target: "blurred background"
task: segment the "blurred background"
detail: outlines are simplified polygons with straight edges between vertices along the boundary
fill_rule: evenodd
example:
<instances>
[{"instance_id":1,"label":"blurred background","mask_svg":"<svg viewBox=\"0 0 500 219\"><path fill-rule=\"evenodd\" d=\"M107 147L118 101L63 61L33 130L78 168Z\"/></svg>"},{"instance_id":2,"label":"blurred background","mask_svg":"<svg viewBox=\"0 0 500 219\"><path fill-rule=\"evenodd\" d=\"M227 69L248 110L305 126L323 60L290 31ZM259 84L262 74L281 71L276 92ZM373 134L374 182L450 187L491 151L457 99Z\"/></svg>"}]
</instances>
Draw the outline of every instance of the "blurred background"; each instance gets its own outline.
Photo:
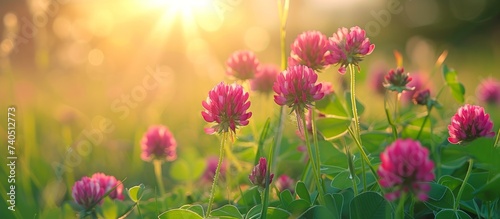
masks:
<instances>
[{"instance_id":1,"label":"blurred background","mask_svg":"<svg viewBox=\"0 0 500 219\"><path fill-rule=\"evenodd\" d=\"M99 171L122 179L126 177L125 188L142 183L154 185L153 165L140 160L140 138L150 125L161 124L168 126L177 139L179 159L194 160L217 154L219 140L202 132L206 125L201 116L201 101L205 99L209 90L220 81L229 81L225 73L225 61L233 51L245 49L254 51L261 63L273 63L279 66L280 57L279 24L277 1L261 0L71 0L0 0L0 113L0 140L6 142L7 106L15 105L17 109L17 200L18 216L30 217L47 209L58 207L71 199L70 189L74 181ZM459 79L466 86L466 102L476 103L475 90L480 81L489 77L500 78L500 0L291 0L287 26L286 51L297 35L308 30L319 30L329 37L340 27L360 26L366 30L371 42L376 45L375 51L362 62L358 97L366 106L365 118L374 120L383 119L383 96L376 94L376 87L369 85L373 75L397 67L392 51L397 50L403 55L405 70L422 78L425 86L437 92L443 82L439 71L433 75L434 64L443 51L448 50L447 65L457 70ZM273 103L271 95L255 95L251 97L254 129L260 130L266 118L276 116L278 107ZM320 72L320 81L333 81L336 92L342 91L342 79L335 66ZM3 188L7 186L6 148L2 142L2 172L1 183ZM81 151L75 156L75 146L79 139L87 139L91 144L86 151ZM439 100L451 104L447 111L455 113L457 105L447 93ZM0 215L8 214L4 189L0 203ZM294 136L293 122L289 121L287 134ZM168 178L168 188L179 182ZM242 128L241 133L250 133L252 128ZM165 175L169 170L166 164Z\"/></svg>"}]
</instances>

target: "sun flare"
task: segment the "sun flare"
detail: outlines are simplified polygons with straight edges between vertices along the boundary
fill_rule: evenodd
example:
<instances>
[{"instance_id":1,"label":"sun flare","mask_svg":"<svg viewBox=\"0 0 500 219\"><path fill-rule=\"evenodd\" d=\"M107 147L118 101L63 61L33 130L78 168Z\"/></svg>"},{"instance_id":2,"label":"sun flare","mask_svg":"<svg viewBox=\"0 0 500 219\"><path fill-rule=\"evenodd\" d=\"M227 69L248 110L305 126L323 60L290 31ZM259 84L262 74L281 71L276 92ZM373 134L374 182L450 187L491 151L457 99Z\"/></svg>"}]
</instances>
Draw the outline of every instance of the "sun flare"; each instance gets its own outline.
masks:
<instances>
[{"instance_id":1,"label":"sun flare","mask_svg":"<svg viewBox=\"0 0 500 219\"><path fill-rule=\"evenodd\" d=\"M156 8L160 8L162 7L166 9L166 11L171 12L178 12L185 13L187 12L191 13L201 8L210 7L212 4L212 0L150 0L146 2L147 6Z\"/></svg>"}]
</instances>

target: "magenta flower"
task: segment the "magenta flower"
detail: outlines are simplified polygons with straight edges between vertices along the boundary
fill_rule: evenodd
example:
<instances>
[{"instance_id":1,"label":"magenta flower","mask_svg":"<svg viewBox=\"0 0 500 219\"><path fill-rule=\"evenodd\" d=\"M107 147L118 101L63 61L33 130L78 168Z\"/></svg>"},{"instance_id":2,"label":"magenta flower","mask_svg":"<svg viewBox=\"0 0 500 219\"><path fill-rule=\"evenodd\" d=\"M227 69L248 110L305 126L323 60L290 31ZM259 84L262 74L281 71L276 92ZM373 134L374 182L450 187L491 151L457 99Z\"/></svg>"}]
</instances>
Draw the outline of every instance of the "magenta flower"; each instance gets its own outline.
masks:
<instances>
[{"instance_id":1,"label":"magenta flower","mask_svg":"<svg viewBox=\"0 0 500 219\"><path fill-rule=\"evenodd\" d=\"M275 184L279 191L281 192L287 189L292 193L294 193L295 181L291 178L288 176L284 174L285 175L281 175L277 180Z\"/></svg>"},{"instance_id":2,"label":"magenta flower","mask_svg":"<svg viewBox=\"0 0 500 219\"><path fill-rule=\"evenodd\" d=\"M423 90L416 92L413 98L413 102L418 105L430 106L429 105L429 101L432 101L430 97L430 90L428 89L424 89L426 90Z\"/></svg>"},{"instance_id":3,"label":"magenta flower","mask_svg":"<svg viewBox=\"0 0 500 219\"><path fill-rule=\"evenodd\" d=\"M420 142L409 139L398 139L385 149L385 150L380 156L382 162L377 172L380 178L379 182L382 187L387 189L388 191L384 196L390 201L398 199L402 193L413 193L419 200L423 201L427 200L427 194L430 189L430 185L426 183L434 180L435 176L433 172L434 166L433 161L428 158L429 152L427 148L421 146Z\"/></svg>"},{"instance_id":4,"label":"magenta flower","mask_svg":"<svg viewBox=\"0 0 500 219\"><path fill-rule=\"evenodd\" d=\"M273 85L280 71L278 67L275 65L270 65L264 65L260 66L258 71L254 78L250 81L251 90L263 93L268 93L272 92L273 88Z\"/></svg>"},{"instance_id":5,"label":"magenta flower","mask_svg":"<svg viewBox=\"0 0 500 219\"><path fill-rule=\"evenodd\" d=\"M207 160L207 165L204 173L202 176L202 180L206 182L212 182L212 181L214 178L217 167L218 162L218 158L216 157L209 157ZM220 168L220 177L223 179L227 170L227 163L224 159Z\"/></svg>"},{"instance_id":6,"label":"magenta flower","mask_svg":"<svg viewBox=\"0 0 500 219\"><path fill-rule=\"evenodd\" d=\"M291 46L291 51L290 56L288 60L289 66L304 65L316 71L322 70L322 69L330 64L327 61L330 52L328 51L329 47L329 40L325 35L318 31L308 31L299 35L295 40Z\"/></svg>"},{"instance_id":7,"label":"magenta flower","mask_svg":"<svg viewBox=\"0 0 500 219\"><path fill-rule=\"evenodd\" d=\"M80 181L75 182L72 188L72 196L76 203L81 206L86 210L90 210L93 206L102 204L102 198L105 193L105 189L101 189L99 182L95 179L84 176Z\"/></svg>"},{"instance_id":8,"label":"magenta flower","mask_svg":"<svg viewBox=\"0 0 500 219\"><path fill-rule=\"evenodd\" d=\"M414 87L409 87L408 84L411 80L412 82L412 77L409 76L409 73L404 73L404 69L403 67L399 67L395 70L391 69L385 77L385 80L384 87L388 89L388 90L395 91L399 93L401 93L404 91L411 91L415 89Z\"/></svg>"},{"instance_id":9,"label":"magenta flower","mask_svg":"<svg viewBox=\"0 0 500 219\"><path fill-rule=\"evenodd\" d=\"M259 160L259 162L253 169L250 175L249 176L249 180L250 180L252 184L259 186L263 188L266 188L266 184L265 180L267 172L267 162L266 158L261 157ZM270 184L271 183L274 176L274 174L270 174L269 183Z\"/></svg>"},{"instance_id":10,"label":"magenta flower","mask_svg":"<svg viewBox=\"0 0 500 219\"><path fill-rule=\"evenodd\" d=\"M468 142L480 137L492 137L496 134L492 131L493 125L489 115L484 112L484 108L479 106L466 104L458 109L457 113L451 118L451 123L448 127L449 135L448 141L453 144L459 144L462 142Z\"/></svg>"},{"instance_id":11,"label":"magenta flower","mask_svg":"<svg viewBox=\"0 0 500 219\"><path fill-rule=\"evenodd\" d=\"M109 176L102 173L94 173L91 178L98 182L100 186L100 187L104 192L104 194L116 187L113 191L108 194L111 199L115 199L124 200L123 191L123 184L119 181L113 176Z\"/></svg>"},{"instance_id":12,"label":"magenta flower","mask_svg":"<svg viewBox=\"0 0 500 219\"><path fill-rule=\"evenodd\" d=\"M401 100L402 104L406 105L412 102L412 100L416 92L426 89L428 89L432 90L432 84L427 79L425 75L421 73L412 73L411 77L412 79L406 86L410 88L415 88L412 90L405 90L401 95ZM426 81L428 81L427 83L426 85Z\"/></svg>"},{"instance_id":13,"label":"magenta flower","mask_svg":"<svg viewBox=\"0 0 500 219\"><path fill-rule=\"evenodd\" d=\"M160 160L171 161L175 160L177 157L176 150L177 144L175 139L172 134L167 127L160 125L155 126L151 126L144 135L141 141L141 146L142 150L141 157L144 161L150 161L154 159Z\"/></svg>"},{"instance_id":14,"label":"magenta flower","mask_svg":"<svg viewBox=\"0 0 500 219\"><path fill-rule=\"evenodd\" d=\"M337 63L340 64L339 73L345 74L346 70L346 67L350 64L358 66L359 62L363 60L364 56L368 55L372 53L376 45L370 43L369 38L367 38L364 30L357 26L350 28L350 32L347 28L339 28L337 32L333 34L333 36L329 38L330 42L329 48L330 54L327 59L328 64L333 64Z\"/></svg>"},{"instance_id":15,"label":"magenta flower","mask_svg":"<svg viewBox=\"0 0 500 219\"><path fill-rule=\"evenodd\" d=\"M241 85L234 84L228 85L222 82L221 82L210 91L206 100L202 102L204 109L202 112L203 119L209 123L214 122L218 124L204 130L208 134L220 133L232 131L234 133L238 126L245 126L249 123L248 119L252 116L252 112L247 112L251 104L248 100L249 94L243 90Z\"/></svg>"},{"instance_id":16,"label":"magenta flower","mask_svg":"<svg viewBox=\"0 0 500 219\"><path fill-rule=\"evenodd\" d=\"M227 68L226 74L240 80L245 80L254 78L254 76L258 70L259 62L256 57L252 51L241 50L243 51L237 51L232 54L226 62Z\"/></svg>"},{"instance_id":17,"label":"magenta flower","mask_svg":"<svg viewBox=\"0 0 500 219\"><path fill-rule=\"evenodd\" d=\"M498 81L492 78L488 78L488 79L482 81L478 87L477 86L476 94L479 100L484 103L495 105L500 105L500 81Z\"/></svg>"},{"instance_id":18,"label":"magenta flower","mask_svg":"<svg viewBox=\"0 0 500 219\"><path fill-rule=\"evenodd\" d=\"M278 76L277 80L274 84L273 89L275 91L274 100L278 105L286 105L292 108L292 112L295 111L298 113L302 114L306 108L311 107L313 102L323 98L324 94L321 90L322 88L322 84L316 84L317 78L318 77L314 70L306 66L300 65L298 66L293 66L289 67Z\"/></svg>"},{"instance_id":19,"label":"magenta flower","mask_svg":"<svg viewBox=\"0 0 500 219\"><path fill-rule=\"evenodd\" d=\"M322 87L321 88L320 92L324 93L324 96L327 96L334 93L334 91L332 83L328 82L321 82Z\"/></svg>"}]
</instances>

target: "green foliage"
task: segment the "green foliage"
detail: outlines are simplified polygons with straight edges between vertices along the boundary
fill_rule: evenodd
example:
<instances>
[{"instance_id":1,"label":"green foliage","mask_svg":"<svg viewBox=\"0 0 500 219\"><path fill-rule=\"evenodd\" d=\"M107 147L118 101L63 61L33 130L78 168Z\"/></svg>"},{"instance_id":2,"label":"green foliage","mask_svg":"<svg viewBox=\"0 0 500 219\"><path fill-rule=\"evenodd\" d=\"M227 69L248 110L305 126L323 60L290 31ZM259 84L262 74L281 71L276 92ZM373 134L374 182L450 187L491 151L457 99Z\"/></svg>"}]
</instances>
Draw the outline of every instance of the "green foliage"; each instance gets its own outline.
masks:
<instances>
[{"instance_id":1,"label":"green foliage","mask_svg":"<svg viewBox=\"0 0 500 219\"><path fill-rule=\"evenodd\" d=\"M357 186L360 182L360 180L358 176L357 175L353 176L351 176L350 172L346 170L336 175L331 182L331 187L341 190L345 189L350 188L353 186L352 183L352 178L350 177L353 177Z\"/></svg>"},{"instance_id":2,"label":"green foliage","mask_svg":"<svg viewBox=\"0 0 500 219\"><path fill-rule=\"evenodd\" d=\"M178 209L184 209L192 211L203 217L205 216L204 210L202 206L200 205L186 205L182 206Z\"/></svg>"},{"instance_id":3,"label":"green foliage","mask_svg":"<svg viewBox=\"0 0 500 219\"><path fill-rule=\"evenodd\" d=\"M449 88L452 95L455 99L456 101L460 103L464 103L465 97L464 99L465 92L465 88L463 84L458 81L457 73L454 69L450 69L445 65L443 65L443 71L442 69L444 79L446 83L446 84Z\"/></svg>"},{"instance_id":4,"label":"green foliage","mask_svg":"<svg viewBox=\"0 0 500 219\"><path fill-rule=\"evenodd\" d=\"M242 219L243 217L242 215L236 207L232 205L225 205L218 209L213 210L211 214L211 216L215 217L224 218L235 218Z\"/></svg>"},{"instance_id":5,"label":"green foliage","mask_svg":"<svg viewBox=\"0 0 500 219\"><path fill-rule=\"evenodd\" d=\"M379 194L375 192L366 192L354 197L350 203L350 211L351 219L379 219L390 218L392 214L392 210L391 206L384 197Z\"/></svg>"},{"instance_id":6,"label":"green foliage","mask_svg":"<svg viewBox=\"0 0 500 219\"><path fill-rule=\"evenodd\" d=\"M173 162L170 169L170 175L175 179L179 181L193 181L197 179L202 175L204 171L206 166L206 162L204 160L200 159L192 160L188 161L184 159L180 158L179 158Z\"/></svg>"},{"instance_id":7,"label":"green foliage","mask_svg":"<svg viewBox=\"0 0 500 219\"><path fill-rule=\"evenodd\" d=\"M356 105L358 114L360 117L363 113L365 109L364 105L356 98ZM352 112L352 106L351 101L346 101L348 112ZM345 92L345 99L347 100L351 100L351 93L349 92Z\"/></svg>"},{"instance_id":8,"label":"green foliage","mask_svg":"<svg viewBox=\"0 0 500 219\"><path fill-rule=\"evenodd\" d=\"M204 217L202 217L193 211L184 209L174 209L162 213L157 217L160 219L201 219Z\"/></svg>"},{"instance_id":9,"label":"green foliage","mask_svg":"<svg viewBox=\"0 0 500 219\"><path fill-rule=\"evenodd\" d=\"M349 113L336 93L327 96L321 100L316 102L315 108L318 110L322 113L327 115L334 116L337 118L350 118L350 114Z\"/></svg>"},{"instance_id":10,"label":"green foliage","mask_svg":"<svg viewBox=\"0 0 500 219\"><path fill-rule=\"evenodd\" d=\"M475 193L477 196L479 198L486 201L491 201L498 200L500 196L500 174L497 174L491 179L481 187L476 190Z\"/></svg>"},{"instance_id":11,"label":"green foliage","mask_svg":"<svg viewBox=\"0 0 500 219\"><path fill-rule=\"evenodd\" d=\"M428 194L429 197L428 200L424 203L428 206L433 209L451 209L454 207L455 203L455 197L452 192L448 187L435 183L431 183L431 189Z\"/></svg>"},{"instance_id":12,"label":"green foliage","mask_svg":"<svg viewBox=\"0 0 500 219\"><path fill-rule=\"evenodd\" d=\"M298 195L300 199L302 199L306 201L310 204L312 204L310 195L304 183L300 181L298 182L297 182L295 190L296 194Z\"/></svg>"},{"instance_id":13,"label":"green foliage","mask_svg":"<svg viewBox=\"0 0 500 219\"><path fill-rule=\"evenodd\" d=\"M458 195L458 192L462 184L464 183L463 180L452 176L446 175L441 177L438 181L438 183L444 186L449 188L453 193L455 197ZM470 200L474 198L473 191L474 193L474 188L468 183L466 183L461 198L463 200Z\"/></svg>"},{"instance_id":14,"label":"green foliage","mask_svg":"<svg viewBox=\"0 0 500 219\"><path fill-rule=\"evenodd\" d=\"M349 125L351 124L351 120L342 119L336 118L319 118L316 122L317 128L318 130L321 134L327 140L332 140L340 137L346 134L348 130Z\"/></svg>"},{"instance_id":15,"label":"green foliage","mask_svg":"<svg viewBox=\"0 0 500 219\"><path fill-rule=\"evenodd\" d=\"M318 205L314 206L312 206L312 207L308 209L301 215L297 218L305 219L309 219L309 218L313 219L330 218L335 218L331 211L324 206Z\"/></svg>"},{"instance_id":16,"label":"green foliage","mask_svg":"<svg viewBox=\"0 0 500 219\"><path fill-rule=\"evenodd\" d=\"M0 203L2 218L65 218L97 216L104 218L182 218L190 219L209 218L243 219L258 218L353 218L393 218L397 203L390 203L383 196L385 189L380 188L376 171L380 163L380 153L397 138L417 139L427 148L434 163L436 179L430 183L429 200L420 203L409 193L404 207L407 218L434 216L439 219L450 218L460 219L498 217L500 205L500 146L495 146L495 138L481 138L458 145L448 144L446 128L454 109L449 106L430 112L431 108L440 108L437 100L441 92L426 107L410 105L394 105L399 101L381 103L383 97L373 96L354 98L358 114L364 114L360 121L361 133L346 135L353 124L351 93L339 90L314 103L314 108L324 115L315 119L318 149L320 170L326 192L318 192L315 185L308 154L297 150L297 146L305 144L304 140L294 135L295 122L286 121L286 116L275 116L271 95L259 97L250 92L253 115L248 126L238 128L228 141L228 147L233 153L225 156L231 165L216 185L214 209L209 216L206 212L210 182L202 178L207 166L204 156L217 150L217 137L205 135L202 130L203 122L199 115L200 101L196 99L196 114L192 114L182 105L171 107L165 100L157 101L150 95L140 104L132 102L121 107L127 109L126 120L114 112L103 112L102 117L110 117L114 131L103 132L101 121L85 117L89 114L101 113L93 108L87 112L78 108L74 121L57 123L45 119L54 112L39 112L36 107L23 109L17 132L20 144L18 170L16 186L18 211L5 213L6 201ZM160 178L166 181L164 192L152 191L155 177L149 164L140 159L142 133L152 123L167 123L179 142L178 157L175 161L163 163L167 169ZM131 177L126 186L127 199L123 201L105 198L91 210L85 210L71 199L71 187L78 178L98 171L122 177ZM276 175L272 184L263 191L249 183L248 174L260 157L269 157L268 169ZM441 72L449 93L440 100L454 98L460 105L467 102L465 85L458 80L458 72L444 65ZM278 191L276 182L281 174L286 174L296 181L294 193L288 190ZM500 121L499 107L491 105L487 108L497 129ZM391 123L380 119L385 115L376 115L388 106L395 108L385 111L390 113ZM100 97L111 88L90 85ZM0 188L4 200L9 189L4 182ZM361 82L367 78L368 73L364 70L357 73ZM10 169L3 165L0 174L5 179ZM474 160L471 172L467 172L467 162L470 158ZM85 156L83 142L89 142L89 152ZM370 162L360 162L362 153ZM109 108L109 99L104 97L105 108ZM403 64L400 53L397 66ZM349 167L346 153L352 158ZM134 87L132 97L140 91ZM465 182L464 177L470 173L470 178ZM258 121L258 114L266 121ZM54 151L47 151L45 144ZM194 119L185 115L197 115ZM367 100L365 105L358 100ZM444 59L439 61L438 69ZM92 102L92 106L101 104Z\"/></svg>"},{"instance_id":17,"label":"green foliage","mask_svg":"<svg viewBox=\"0 0 500 219\"><path fill-rule=\"evenodd\" d=\"M237 199L236 203L239 205L246 206L254 206L261 203L261 197L257 186L255 186L243 192L242 196L241 197Z\"/></svg>"},{"instance_id":18,"label":"green foliage","mask_svg":"<svg viewBox=\"0 0 500 219\"><path fill-rule=\"evenodd\" d=\"M472 219L468 214L461 210L455 211L451 209L444 209L440 211L435 215L435 218L438 219Z\"/></svg>"},{"instance_id":19,"label":"green foliage","mask_svg":"<svg viewBox=\"0 0 500 219\"><path fill-rule=\"evenodd\" d=\"M128 189L128 194L130 198L133 202L138 202L142 197L143 193L145 189L145 186L143 184L139 184L141 185L130 187L132 188Z\"/></svg>"}]
</instances>

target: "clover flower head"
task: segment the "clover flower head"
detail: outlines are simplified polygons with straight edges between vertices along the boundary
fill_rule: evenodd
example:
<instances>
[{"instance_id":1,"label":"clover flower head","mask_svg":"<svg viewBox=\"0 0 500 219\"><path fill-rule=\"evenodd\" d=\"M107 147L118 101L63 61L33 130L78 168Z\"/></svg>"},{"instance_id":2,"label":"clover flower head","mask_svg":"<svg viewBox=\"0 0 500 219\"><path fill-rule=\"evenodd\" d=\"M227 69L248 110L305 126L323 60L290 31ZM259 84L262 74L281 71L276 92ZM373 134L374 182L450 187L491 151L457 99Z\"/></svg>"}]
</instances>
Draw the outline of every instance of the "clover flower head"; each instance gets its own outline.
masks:
<instances>
[{"instance_id":1,"label":"clover flower head","mask_svg":"<svg viewBox=\"0 0 500 219\"><path fill-rule=\"evenodd\" d=\"M226 74L240 80L245 80L252 79L257 71L258 70L259 62L255 55L252 51L242 50L233 53L226 62L227 68Z\"/></svg>"},{"instance_id":2,"label":"clover flower head","mask_svg":"<svg viewBox=\"0 0 500 219\"><path fill-rule=\"evenodd\" d=\"M266 182L267 166L267 162L266 158L261 157L258 164L254 167L249 177L250 182L254 185L256 185L263 188L266 188ZM271 183L274 176L274 174L270 174L269 183L270 184Z\"/></svg>"},{"instance_id":3,"label":"clover flower head","mask_svg":"<svg viewBox=\"0 0 500 219\"><path fill-rule=\"evenodd\" d=\"M206 100L201 102L204 109L201 113L205 121L210 123L215 122L216 124L210 128L204 130L207 134L222 133L226 133L230 131L234 133L239 126L245 126L249 124L249 119L252 115L252 113L247 111L251 104L249 100L248 102L249 94L244 91L242 86L234 83L230 85L221 82L210 91Z\"/></svg>"},{"instance_id":4,"label":"clover flower head","mask_svg":"<svg viewBox=\"0 0 500 219\"><path fill-rule=\"evenodd\" d=\"M325 35L318 31L308 31L299 35L295 40L291 46L291 51L290 56L288 60L289 66L302 65L307 66L316 71L319 71L329 65L328 61L329 53L329 40Z\"/></svg>"},{"instance_id":5,"label":"clover flower head","mask_svg":"<svg viewBox=\"0 0 500 219\"><path fill-rule=\"evenodd\" d=\"M458 109L457 113L451 118L451 123L448 127L449 136L448 141L453 144L459 144L463 142L468 142L480 137L492 137L496 135L492 130L493 124L490 118L489 114L485 113L484 108L479 106L466 104Z\"/></svg>"},{"instance_id":6,"label":"clover flower head","mask_svg":"<svg viewBox=\"0 0 500 219\"><path fill-rule=\"evenodd\" d=\"M254 91L264 93L269 93L273 91L273 86L280 71L278 67L275 65L268 64L270 65L261 65L258 70L253 79L252 78L250 82L251 90Z\"/></svg>"},{"instance_id":7,"label":"clover flower head","mask_svg":"<svg viewBox=\"0 0 500 219\"><path fill-rule=\"evenodd\" d=\"M500 105L500 81L497 80L492 78L488 78L488 79L482 81L479 86L478 86L476 91L476 95L481 102L493 105Z\"/></svg>"},{"instance_id":8,"label":"clover flower head","mask_svg":"<svg viewBox=\"0 0 500 219\"><path fill-rule=\"evenodd\" d=\"M413 88L413 90L404 90L401 95L401 102L403 105L407 105L411 103L413 100L414 95L419 91L423 90L428 89L432 90L432 85L431 81L428 80L426 75L424 73L420 72L412 72L411 76L412 80L406 85L409 88Z\"/></svg>"},{"instance_id":9,"label":"clover flower head","mask_svg":"<svg viewBox=\"0 0 500 219\"><path fill-rule=\"evenodd\" d=\"M322 86L320 92L321 92L325 95L323 96L327 96L334 93L334 91L332 83L328 82L321 82Z\"/></svg>"},{"instance_id":10,"label":"clover flower head","mask_svg":"<svg viewBox=\"0 0 500 219\"><path fill-rule=\"evenodd\" d=\"M102 198L105 193L105 189L101 189L99 182L95 179L91 178L85 176L80 180L75 183L72 188L72 196L76 203L81 206L86 210L90 210L93 206L102 204Z\"/></svg>"},{"instance_id":11,"label":"clover flower head","mask_svg":"<svg viewBox=\"0 0 500 219\"><path fill-rule=\"evenodd\" d=\"M398 139L385 149L383 153L379 154L382 162L377 172L380 178L380 185L387 190L388 190L384 197L390 201L398 199L402 193L410 193L415 195L419 200L423 201L427 200L428 195L427 194L430 190L430 185L427 183L434 180L435 176L433 172L434 168L434 164L432 160L429 159L429 152L427 148L421 146L420 142L409 139Z\"/></svg>"},{"instance_id":12,"label":"clover flower head","mask_svg":"<svg viewBox=\"0 0 500 219\"><path fill-rule=\"evenodd\" d=\"M304 110L312 106L313 102L323 98L324 94L321 90L322 88L322 84L316 82L318 77L314 70L306 66L300 65L288 67L286 71L281 72L278 76L277 80L274 84L273 89L275 91L274 100L277 104L282 106L286 105L292 108L292 112L295 111L298 113L304 113Z\"/></svg>"},{"instance_id":13,"label":"clover flower head","mask_svg":"<svg viewBox=\"0 0 500 219\"><path fill-rule=\"evenodd\" d=\"M341 74L345 74L347 66L351 64L357 66L363 60L365 56L371 54L376 46L370 43L369 38L366 37L366 31L357 26L349 28L350 30L344 27L338 29L336 33L334 33L332 37L329 38L330 42L329 48L330 53L326 61L330 64L340 64L339 73Z\"/></svg>"},{"instance_id":14,"label":"clover flower head","mask_svg":"<svg viewBox=\"0 0 500 219\"><path fill-rule=\"evenodd\" d=\"M99 183L100 187L100 188L104 190L104 194L111 190L115 188L112 192L109 193L109 198L114 199L124 200L123 189L123 184L113 176L109 176L104 174L105 173L95 173L90 177L95 180Z\"/></svg>"},{"instance_id":15,"label":"clover flower head","mask_svg":"<svg viewBox=\"0 0 500 219\"><path fill-rule=\"evenodd\" d=\"M294 192L295 181L292 178L287 175L283 174L277 180L275 184L278 189L280 192L288 189L291 193L295 193Z\"/></svg>"},{"instance_id":16,"label":"clover flower head","mask_svg":"<svg viewBox=\"0 0 500 219\"><path fill-rule=\"evenodd\" d=\"M174 161L177 157L176 151L177 145L176 141L173 135L166 126L160 125L156 125L150 127L146 132L143 137L141 141L141 150L142 148L141 158L145 161L150 161L154 159L158 160L167 161Z\"/></svg>"},{"instance_id":17,"label":"clover flower head","mask_svg":"<svg viewBox=\"0 0 500 219\"><path fill-rule=\"evenodd\" d=\"M397 93L401 93L404 91L411 91L415 89L414 87L409 87L408 84L411 80L412 82L412 77L410 77L409 73L404 73L404 68L399 66L396 70L392 69L391 69L385 77L385 80L384 87L389 90L399 92Z\"/></svg>"},{"instance_id":18,"label":"clover flower head","mask_svg":"<svg viewBox=\"0 0 500 219\"><path fill-rule=\"evenodd\" d=\"M426 90L423 90L416 92L413 98L413 102L418 105L422 105L426 106L429 105L429 101L431 101L430 92L430 90L428 89L424 89Z\"/></svg>"}]
</instances>

